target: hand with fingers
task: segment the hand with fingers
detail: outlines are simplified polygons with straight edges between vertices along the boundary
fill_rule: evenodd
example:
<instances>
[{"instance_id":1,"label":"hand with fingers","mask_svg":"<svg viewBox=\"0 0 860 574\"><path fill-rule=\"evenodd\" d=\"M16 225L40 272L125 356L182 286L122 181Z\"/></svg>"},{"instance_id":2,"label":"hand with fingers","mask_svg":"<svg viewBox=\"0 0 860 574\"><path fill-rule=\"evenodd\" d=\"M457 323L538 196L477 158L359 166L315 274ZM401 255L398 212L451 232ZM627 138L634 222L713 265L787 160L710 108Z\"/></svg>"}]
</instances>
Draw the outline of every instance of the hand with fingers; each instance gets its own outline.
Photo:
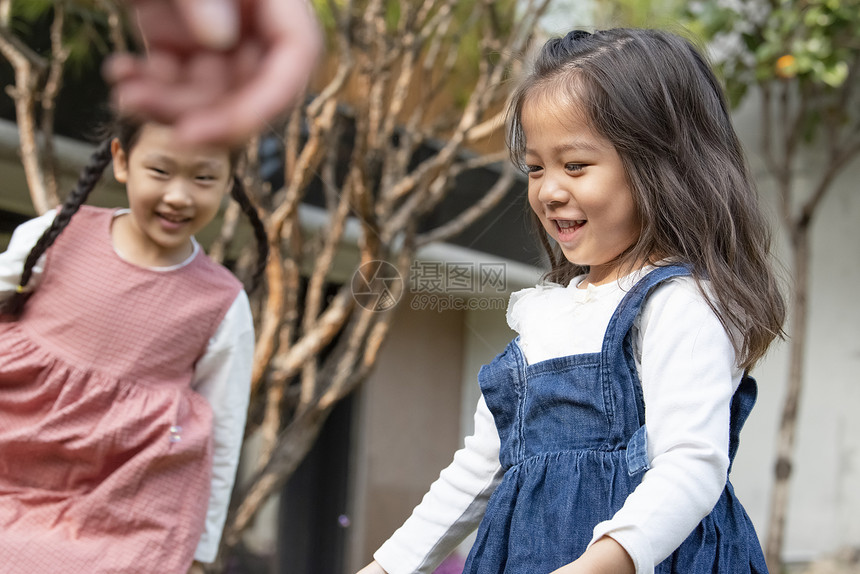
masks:
<instances>
[{"instance_id":1,"label":"hand with fingers","mask_svg":"<svg viewBox=\"0 0 860 574\"><path fill-rule=\"evenodd\" d=\"M309 0L126 0L127 9L140 34L145 54L115 54L105 63L105 77L113 86L113 99L120 112L175 125L179 137L190 142L238 144L263 128L295 101L305 86L318 58L321 42L321 33Z\"/></svg>"}]
</instances>

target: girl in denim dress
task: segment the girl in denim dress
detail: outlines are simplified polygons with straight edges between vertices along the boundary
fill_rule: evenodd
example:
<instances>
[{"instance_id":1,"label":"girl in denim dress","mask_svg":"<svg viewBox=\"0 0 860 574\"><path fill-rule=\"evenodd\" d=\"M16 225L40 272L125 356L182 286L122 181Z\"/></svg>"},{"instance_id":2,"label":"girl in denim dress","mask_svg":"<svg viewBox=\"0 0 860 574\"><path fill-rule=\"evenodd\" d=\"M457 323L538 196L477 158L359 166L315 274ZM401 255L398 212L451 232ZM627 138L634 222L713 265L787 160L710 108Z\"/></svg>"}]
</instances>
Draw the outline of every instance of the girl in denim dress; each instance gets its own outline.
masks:
<instances>
[{"instance_id":1,"label":"girl in denim dress","mask_svg":"<svg viewBox=\"0 0 860 574\"><path fill-rule=\"evenodd\" d=\"M475 431L402 527L374 555L375 560L360 574L430 572L476 525L480 528L463 572L484 574L723 573L767 572L758 538L728 479L741 428L755 402L756 384L747 374L781 330L785 308L769 258L769 236L721 88L703 57L688 41L661 31L617 29L593 33L577 31L547 42L510 103L508 137L512 157L528 176L528 200L552 269L539 286L512 294L507 319L519 336L478 375L482 392L475 418Z\"/></svg>"}]
</instances>

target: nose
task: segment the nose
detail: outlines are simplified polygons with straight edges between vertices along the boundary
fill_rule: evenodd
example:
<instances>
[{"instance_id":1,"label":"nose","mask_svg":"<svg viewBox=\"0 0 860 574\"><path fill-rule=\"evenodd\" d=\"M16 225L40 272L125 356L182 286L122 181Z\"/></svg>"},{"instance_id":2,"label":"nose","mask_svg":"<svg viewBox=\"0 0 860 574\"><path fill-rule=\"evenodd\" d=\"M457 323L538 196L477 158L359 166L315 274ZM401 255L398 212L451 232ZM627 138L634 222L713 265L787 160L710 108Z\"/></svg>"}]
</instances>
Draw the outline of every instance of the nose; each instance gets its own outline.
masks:
<instances>
[{"instance_id":1,"label":"nose","mask_svg":"<svg viewBox=\"0 0 860 574\"><path fill-rule=\"evenodd\" d=\"M551 170L547 170L540 184L537 197L540 202L547 205L565 203L570 199L570 193L566 187L563 177Z\"/></svg>"},{"instance_id":2,"label":"nose","mask_svg":"<svg viewBox=\"0 0 860 574\"><path fill-rule=\"evenodd\" d=\"M163 201L172 207L184 207L192 204L191 184L182 178L175 178L166 185L163 196Z\"/></svg>"}]
</instances>

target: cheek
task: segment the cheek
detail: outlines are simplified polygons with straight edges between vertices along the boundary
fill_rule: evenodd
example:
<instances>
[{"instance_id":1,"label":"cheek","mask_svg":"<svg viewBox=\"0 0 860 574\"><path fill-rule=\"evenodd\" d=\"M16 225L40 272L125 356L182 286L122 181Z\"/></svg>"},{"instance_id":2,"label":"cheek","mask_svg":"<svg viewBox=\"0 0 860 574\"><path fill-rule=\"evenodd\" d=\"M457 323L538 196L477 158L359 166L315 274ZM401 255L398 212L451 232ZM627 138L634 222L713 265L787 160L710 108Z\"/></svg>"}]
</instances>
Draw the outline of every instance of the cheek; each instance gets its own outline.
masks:
<instances>
[{"instance_id":1,"label":"cheek","mask_svg":"<svg viewBox=\"0 0 860 574\"><path fill-rule=\"evenodd\" d=\"M224 198L228 193L225 191L220 193L213 190L211 190L198 199L198 212L202 215L205 220L205 223L209 223L217 214Z\"/></svg>"},{"instance_id":2,"label":"cheek","mask_svg":"<svg viewBox=\"0 0 860 574\"><path fill-rule=\"evenodd\" d=\"M130 207L145 207L157 203L160 199L160 195L151 193L141 185L134 185L134 181L126 185L126 193Z\"/></svg>"},{"instance_id":3,"label":"cheek","mask_svg":"<svg viewBox=\"0 0 860 574\"><path fill-rule=\"evenodd\" d=\"M528 188L528 193L527 197L529 205L531 209L535 214L539 216L543 214L542 206L538 198L538 188L535 186L530 184Z\"/></svg>"},{"instance_id":4,"label":"cheek","mask_svg":"<svg viewBox=\"0 0 860 574\"><path fill-rule=\"evenodd\" d=\"M629 244L635 243L641 233L641 221L632 198L632 196L628 196L624 201L618 203L622 208L619 213L618 220L618 224L619 228L623 233Z\"/></svg>"},{"instance_id":5,"label":"cheek","mask_svg":"<svg viewBox=\"0 0 860 574\"><path fill-rule=\"evenodd\" d=\"M537 200L536 196L530 193L528 198L531 215L530 219L533 225L537 226L538 228L542 228L550 234L552 230L552 224L546 219L543 207L540 201Z\"/></svg>"},{"instance_id":6,"label":"cheek","mask_svg":"<svg viewBox=\"0 0 860 574\"><path fill-rule=\"evenodd\" d=\"M198 204L200 211L204 214L209 218L213 217L217 213L221 203L221 196L217 197L208 197L202 202Z\"/></svg>"}]
</instances>

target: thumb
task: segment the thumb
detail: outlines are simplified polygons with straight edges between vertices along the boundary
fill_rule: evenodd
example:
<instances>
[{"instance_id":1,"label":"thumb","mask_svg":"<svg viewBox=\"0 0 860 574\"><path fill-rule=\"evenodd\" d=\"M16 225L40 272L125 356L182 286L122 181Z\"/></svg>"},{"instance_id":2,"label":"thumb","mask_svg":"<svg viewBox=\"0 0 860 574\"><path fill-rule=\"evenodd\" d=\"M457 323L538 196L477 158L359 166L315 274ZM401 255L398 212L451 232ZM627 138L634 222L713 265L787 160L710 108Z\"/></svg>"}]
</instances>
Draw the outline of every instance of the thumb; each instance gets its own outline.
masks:
<instances>
[{"instance_id":1,"label":"thumb","mask_svg":"<svg viewBox=\"0 0 860 574\"><path fill-rule=\"evenodd\" d=\"M173 0L177 8L196 41L203 46L210 49L225 50L233 47L238 40L240 25L240 17L238 4L239 0Z\"/></svg>"}]
</instances>

